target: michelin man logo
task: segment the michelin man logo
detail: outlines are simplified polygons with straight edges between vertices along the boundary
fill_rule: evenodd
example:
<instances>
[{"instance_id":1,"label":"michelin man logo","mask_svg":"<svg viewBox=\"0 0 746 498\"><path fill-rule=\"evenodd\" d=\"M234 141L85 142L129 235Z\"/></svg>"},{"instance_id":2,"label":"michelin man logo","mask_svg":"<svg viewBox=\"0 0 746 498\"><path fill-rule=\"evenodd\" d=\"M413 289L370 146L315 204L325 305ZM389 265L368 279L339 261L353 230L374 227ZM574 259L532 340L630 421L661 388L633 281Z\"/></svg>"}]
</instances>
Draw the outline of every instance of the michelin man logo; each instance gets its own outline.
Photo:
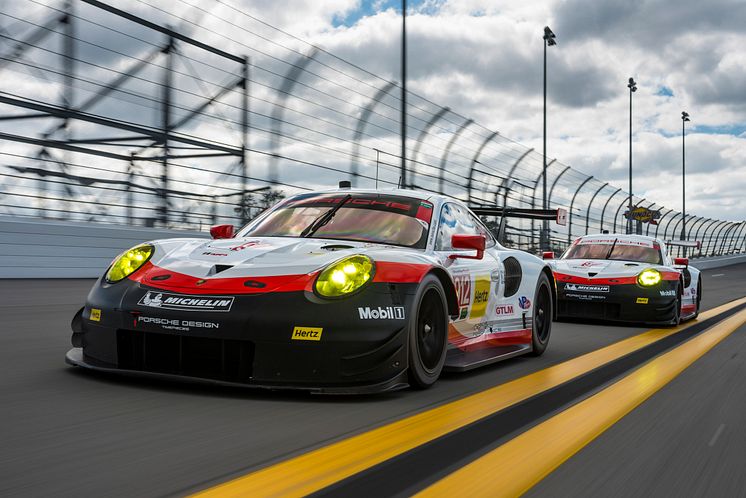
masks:
<instances>
[{"instance_id":1,"label":"michelin man logo","mask_svg":"<svg viewBox=\"0 0 746 498\"><path fill-rule=\"evenodd\" d=\"M151 307L161 307L163 303L162 302L162 294L160 293L156 294L155 297L151 297L151 292L147 292L145 296L144 296L142 300L142 304Z\"/></svg>"}]
</instances>

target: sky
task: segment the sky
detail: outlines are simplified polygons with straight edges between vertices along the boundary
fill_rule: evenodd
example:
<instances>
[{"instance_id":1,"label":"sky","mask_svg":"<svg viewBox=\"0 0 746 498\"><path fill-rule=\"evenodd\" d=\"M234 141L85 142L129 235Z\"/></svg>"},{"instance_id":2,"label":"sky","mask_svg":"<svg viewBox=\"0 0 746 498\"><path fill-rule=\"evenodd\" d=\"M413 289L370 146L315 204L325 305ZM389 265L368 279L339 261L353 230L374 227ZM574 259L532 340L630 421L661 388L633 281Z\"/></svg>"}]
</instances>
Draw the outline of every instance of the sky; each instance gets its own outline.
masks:
<instances>
[{"instance_id":1,"label":"sky","mask_svg":"<svg viewBox=\"0 0 746 498\"><path fill-rule=\"evenodd\" d=\"M746 186L746 29L746 2L739 0L557 0L524 2L493 0L425 0L408 3L409 88L526 145L542 150L542 31L546 24L555 32L558 44L548 49L548 155L585 172L626 187L629 161L629 76L635 79L639 88L633 96L633 173L635 193L681 209L682 131L681 111L686 110L692 116L686 132L687 208L709 216L746 219L743 193ZM397 77L401 2L380 0L369 1L337 0L328 2L296 2L295 15L264 13L266 19L369 69Z\"/></svg>"},{"instance_id":2,"label":"sky","mask_svg":"<svg viewBox=\"0 0 746 498\"><path fill-rule=\"evenodd\" d=\"M746 2L740 0L548 0L410 0L407 13L408 89L438 106L449 106L454 112L527 147L542 151L542 97L543 27L549 25L557 37L557 44L547 50L547 156L617 187L627 188L629 160L629 77L636 79L638 90L633 95L633 165L635 194L678 210L682 208L682 110L692 116L686 130L687 212L728 220L746 220L746 61ZM271 56L289 59L315 45L327 51L308 67L321 75L337 56L362 68L354 74L365 76L364 69L389 81L400 81L401 3L393 0L109 0L112 5L161 24L175 26L198 39L236 54L249 53L265 68L281 74L286 69ZM85 77L102 81L112 77L110 69L127 70L129 62L116 54L144 57L152 47L105 29L112 27L158 44L162 40L80 2L79 12L91 22L77 36L94 43L81 46L80 57L90 62ZM44 25L62 0L0 0L0 11L9 14L0 20L0 27L18 38L26 35L25 18ZM0 90L46 97L61 92L59 82L40 78L32 68L11 65L0 83ZM135 92L157 91L157 85L148 88L144 80L161 78L156 71L133 83L132 95L122 94L92 110L119 120L146 116L157 127L159 111L153 104L145 113L133 106L121 106L122 101L135 102ZM318 83L328 106L323 109L294 100L298 122L314 128L313 118L321 117L328 123L343 119L334 114L335 81ZM252 87L253 111L271 114L274 95L259 85ZM353 130L364 99L350 92L337 98L354 106L344 124ZM331 156L290 144L287 152L331 164ZM29 66L55 65L48 53L33 50L25 56ZM225 127L198 124L188 131L225 138ZM334 138L302 132L327 147L336 147ZM301 182L306 172L287 170L291 180ZM255 137L254 148L267 148L269 139ZM205 78L214 76L210 66L196 68ZM309 95L315 88L295 87ZM176 85L186 85L186 78L177 78ZM372 119L369 131L374 133L377 122ZM177 66L186 75L190 67ZM190 87L193 95L203 90ZM263 126L260 117L253 124Z\"/></svg>"}]
</instances>

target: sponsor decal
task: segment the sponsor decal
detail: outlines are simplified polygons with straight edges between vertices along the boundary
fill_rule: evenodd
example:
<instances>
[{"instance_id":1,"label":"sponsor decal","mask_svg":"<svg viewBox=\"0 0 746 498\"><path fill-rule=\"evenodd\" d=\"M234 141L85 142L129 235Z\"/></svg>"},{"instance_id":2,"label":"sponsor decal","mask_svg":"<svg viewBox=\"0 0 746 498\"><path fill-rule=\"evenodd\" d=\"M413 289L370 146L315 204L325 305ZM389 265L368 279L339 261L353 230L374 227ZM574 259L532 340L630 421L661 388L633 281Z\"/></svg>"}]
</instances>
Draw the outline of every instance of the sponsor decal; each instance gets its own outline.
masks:
<instances>
[{"instance_id":1,"label":"sponsor decal","mask_svg":"<svg viewBox=\"0 0 746 498\"><path fill-rule=\"evenodd\" d=\"M530 308L531 306L531 301L525 296L521 296L518 301L519 307L522 309L526 310Z\"/></svg>"},{"instance_id":2,"label":"sponsor decal","mask_svg":"<svg viewBox=\"0 0 746 498\"><path fill-rule=\"evenodd\" d=\"M218 329L220 324L215 322L178 319L159 317L154 317L139 315L136 320L136 326L138 323L149 324L153 324L158 325L165 329L187 331L191 328L214 329Z\"/></svg>"},{"instance_id":3,"label":"sponsor decal","mask_svg":"<svg viewBox=\"0 0 746 498\"><path fill-rule=\"evenodd\" d=\"M359 317L361 320L378 319L399 320L403 320L405 317L404 307L397 306L397 307L379 307L378 308L362 307L358 307Z\"/></svg>"},{"instance_id":4,"label":"sponsor decal","mask_svg":"<svg viewBox=\"0 0 746 498\"><path fill-rule=\"evenodd\" d=\"M467 318L468 314L468 307L463 307L460 309L459 320L463 320Z\"/></svg>"},{"instance_id":5,"label":"sponsor decal","mask_svg":"<svg viewBox=\"0 0 746 498\"><path fill-rule=\"evenodd\" d=\"M293 340L320 341L322 336L323 328L309 327L305 327L295 326L292 333L291 338Z\"/></svg>"},{"instance_id":6,"label":"sponsor decal","mask_svg":"<svg viewBox=\"0 0 746 498\"><path fill-rule=\"evenodd\" d=\"M608 293L610 290L610 286L606 285L588 285L578 284L566 283L564 289L565 291L570 292L589 292Z\"/></svg>"},{"instance_id":7,"label":"sponsor decal","mask_svg":"<svg viewBox=\"0 0 746 498\"><path fill-rule=\"evenodd\" d=\"M502 316L509 315L513 315L514 313L514 309L513 305L498 305L495 310L496 315L500 315Z\"/></svg>"},{"instance_id":8,"label":"sponsor decal","mask_svg":"<svg viewBox=\"0 0 746 498\"><path fill-rule=\"evenodd\" d=\"M99 322L101 319L101 310L99 309L91 309L90 316L89 320Z\"/></svg>"},{"instance_id":9,"label":"sponsor decal","mask_svg":"<svg viewBox=\"0 0 746 498\"><path fill-rule=\"evenodd\" d=\"M476 278L475 285L474 299L471 310L470 318L478 318L484 316L486 311L487 305L489 300L491 283L489 276L485 276Z\"/></svg>"},{"instance_id":10,"label":"sponsor decal","mask_svg":"<svg viewBox=\"0 0 746 498\"><path fill-rule=\"evenodd\" d=\"M148 291L140 300L138 304L142 306L164 309L186 311L229 312L236 297L230 296L200 296L182 295Z\"/></svg>"},{"instance_id":11,"label":"sponsor decal","mask_svg":"<svg viewBox=\"0 0 746 498\"><path fill-rule=\"evenodd\" d=\"M604 264L602 263L591 261L588 261L584 262L580 265L579 266L583 267L587 267L604 266Z\"/></svg>"},{"instance_id":12,"label":"sponsor decal","mask_svg":"<svg viewBox=\"0 0 746 498\"><path fill-rule=\"evenodd\" d=\"M636 300L636 304L648 304L648 298L646 297L638 297Z\"/></svg>"},{"instance_id":13,"label":"sponsor decal","mask_svg":"<svg viewBox=\"0 0 746 498\"><path fill-rule=\"evenodd\" d=\"M668 297L675 297L676 295L676 291L672 289L673 290L663 290L659 291L661 296Z\"/></svg>"},{"instance_id":14,"label":"sponsor decal","mask_svg":"<svg viewBox=\"0 0 746 498\"><path fill-rule=\"evenodd\" d=\"M458 303L460 307L467 306L471 303L471 280L468 274L464 274L460 275L456 275L454 278L454 284L456 292L458 299Z\"/></svg>"},{"instance_id":15,"label":"sponsor decal","mask_svg":"<svg viewBox=\"0 0 746 498\"><path fill-rule=\"evenodd\" d=\"M565 298L586 301L593 301L606 300L607 296L600 294L566 294Z\"/></svg>"},{"instance_id":16,"label":"sponsor decal","mask_svg":"<svg viewBox=\"0 0 746 498\"><path fill-rule=\"evenodd\" d=\"M219 253L208 251L206 251L202 253L202 255L213 256L217 256L221 257L228 256L228 254L226 253Z\"/></svg>"}]
</instances>

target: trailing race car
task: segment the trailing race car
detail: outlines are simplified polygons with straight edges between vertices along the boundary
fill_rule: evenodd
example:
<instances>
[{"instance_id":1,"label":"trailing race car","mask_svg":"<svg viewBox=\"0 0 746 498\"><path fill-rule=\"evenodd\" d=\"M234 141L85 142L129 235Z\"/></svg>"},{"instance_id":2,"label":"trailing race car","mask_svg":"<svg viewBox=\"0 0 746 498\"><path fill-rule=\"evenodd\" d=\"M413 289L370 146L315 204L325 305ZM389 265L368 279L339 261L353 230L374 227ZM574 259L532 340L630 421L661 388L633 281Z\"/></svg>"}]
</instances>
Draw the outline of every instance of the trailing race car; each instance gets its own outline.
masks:
<instances>
[{"instance_id":1,"label":"trailing race car","mask_svg":"<svg viewBox=\"0 0 746 498\"><path fill-rule=\"evenodd\" d=\"M409 190L379 191L343 189L295 195L277 204L234 235L230 224L211 228L213 240L180 238L147 242L122 253L94 285L84 306L73 319L73 348L66 354L67 363L98 370L199 379L215 382L273 388L293 388L324 392L373 392L412 386L423 388L435 383L444 368L465 370L524 353L543 354L549 340L555 307L554 282L549 265L535 256L500 246L478 218L461 201Z\"/></svg>"},{"instance_id":2,"label":"trailing race car","mask_svg":"<svg viewBox=\"0 0 746 498\"><path fill-rule=\"evenodd\" d=\"M687 258L670 258L664 244L651 236L602 234L577 238L560 259L551 262L557 284L558 302L558 317L571 317L636 322L659 323L677 325L682 320L696 318L699 312L702 293L702 284L699 270L689 266ZM552 259L552 253L545 253L545 259Z\"/></svg>"}]
</instances>

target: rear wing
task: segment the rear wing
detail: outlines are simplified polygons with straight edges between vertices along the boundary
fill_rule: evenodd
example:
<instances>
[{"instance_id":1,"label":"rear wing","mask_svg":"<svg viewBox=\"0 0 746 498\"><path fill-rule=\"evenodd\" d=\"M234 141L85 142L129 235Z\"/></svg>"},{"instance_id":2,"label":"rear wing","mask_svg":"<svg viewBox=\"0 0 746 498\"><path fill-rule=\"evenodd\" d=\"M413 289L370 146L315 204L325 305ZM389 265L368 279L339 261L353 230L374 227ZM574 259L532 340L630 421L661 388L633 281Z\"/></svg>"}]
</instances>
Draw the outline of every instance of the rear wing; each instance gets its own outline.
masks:
<instances>
[{"instance_id":1,"label":"rear wing","mask_svg":"<svg viewBox=\"0 0 746 498\"><path fill-rule=\"evenodd\" d=\"M494 216L541 220L553 220L562 225L566 225L567 215L567 210L561 208L555 209L537 209L517 208L495 207L471 207L470 209L476 214L482 216Z\"/></svg>"},{"instance_id":2,"label":"rear wing","mask_svg":"<svg viewBox=\"0 0 746 498\"><path fill-rule=\"evenodd\" d=\"M560 208L543 210L545 209L514 208L506 207L470 207L473 213L480 216L496 216L501 217L497 236L498 241L502 242L507 218L518 218L525 219L554 221L558 224L564 226L567 222L567 210Z\"/></svg>"}]
</instances>

